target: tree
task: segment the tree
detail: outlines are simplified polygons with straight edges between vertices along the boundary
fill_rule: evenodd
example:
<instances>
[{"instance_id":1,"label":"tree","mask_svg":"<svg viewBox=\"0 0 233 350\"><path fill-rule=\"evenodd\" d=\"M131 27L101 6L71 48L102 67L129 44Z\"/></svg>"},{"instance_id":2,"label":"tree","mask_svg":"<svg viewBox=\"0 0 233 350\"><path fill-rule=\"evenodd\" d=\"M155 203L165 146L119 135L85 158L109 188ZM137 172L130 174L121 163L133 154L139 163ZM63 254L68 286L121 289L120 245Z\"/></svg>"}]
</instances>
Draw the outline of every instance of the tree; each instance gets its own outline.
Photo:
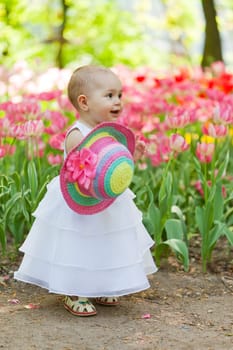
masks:
<instances>
[{"instance_id":1,"label":"tree","mask_svg":"<svg viewBox=\"0 0 233 350\"><path fill-rule=\"evenodd\" d=\"M70 7L65 0L60 0L60 8L59 16L61 23L54 28L54 34L51 38L44 40L44 43L49 44L54 43L58 43L58 48L57 53L55 59L56 64L59 68L63 68L65 66L64 61L64 50L65 46L68 42L65 37L65 33L67 22L67 14L69 7Z\"/></svg>"},{"instance_id":2,"label":"tree","mask_svg":"<svg viewBox=\"0 0 233 350\"><path fill-rule=\"evenodd\" d=\"M116 0L109 1L101 0L81 0L77 1L69 0L43 0L42 2L26 0L0 0L0 64L5 64L10 66L19 60L26 60L32 65L41 69L49 65L54 65L61 68L71 65L83 64L91 62L108 66L112 66L119 63L134 66L145 64L148 60L148 53L142 49L144 41L144 35L142 27L135 19L132 13L119 7Z\"/></svg>"},{"instance_id":3,"label":"tree","mask_svg":"<svg viewBox=\"0 0 233 350\"><path fill-rule=\"evenodd\" d=\"M205 36L204 47L201 65L204 67L209 66L212 62L217 61L223 61L221 42L220 34L218 28L217 19L216 21L217 14L215 6L214 0L202 0L202 6L204 14L206 24L205 27Z\"/></svg>"}]
</instances>

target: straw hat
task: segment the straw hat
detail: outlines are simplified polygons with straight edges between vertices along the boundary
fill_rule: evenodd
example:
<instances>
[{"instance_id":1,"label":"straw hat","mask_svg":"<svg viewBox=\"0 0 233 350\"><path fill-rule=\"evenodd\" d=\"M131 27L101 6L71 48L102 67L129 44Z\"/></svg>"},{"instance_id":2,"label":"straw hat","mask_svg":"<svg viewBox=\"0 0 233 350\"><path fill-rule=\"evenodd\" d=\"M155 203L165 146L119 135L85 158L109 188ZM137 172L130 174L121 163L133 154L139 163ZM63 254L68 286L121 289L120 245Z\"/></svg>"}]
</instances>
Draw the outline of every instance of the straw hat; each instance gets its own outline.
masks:
<instances>
[{"instance_id":1,"label":"straw hat","mask_svg":"<svg viewBox=\"0 0 233 350\"><path fill-rule=\"evenodd\" d=\"M60 174L60 183L63 196L66 202L71 209L80 214L89 215L97 213L103 210L113 203L115 199L127 189L132 180L134 169L133 155L135 147L135 140L134 135L129 129L124 126L114 122L103 122L93 129L67 156L62 167Z\"/></svg>"}]
</instances>

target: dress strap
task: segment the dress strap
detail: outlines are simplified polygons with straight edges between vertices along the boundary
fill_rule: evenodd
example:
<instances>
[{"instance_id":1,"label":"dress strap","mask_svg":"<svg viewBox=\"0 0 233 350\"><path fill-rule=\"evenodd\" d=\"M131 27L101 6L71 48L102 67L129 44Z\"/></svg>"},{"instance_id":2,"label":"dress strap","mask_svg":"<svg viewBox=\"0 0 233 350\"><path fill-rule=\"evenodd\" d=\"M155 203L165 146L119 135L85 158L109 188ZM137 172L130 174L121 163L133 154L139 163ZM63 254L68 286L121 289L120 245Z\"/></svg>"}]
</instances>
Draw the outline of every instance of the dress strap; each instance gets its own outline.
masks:
<instances>
[{"instance_id":1,"label":"dress strap","mask_svg":"<svg viewBox=\"0 0 233 350\"><path fill-rule=\"evenodd\" d=\"M79 121L76 121L67 132L66 135L64 142L64 158L66 158L67 154L65 148L66 139L69 134L72 130L77 129L80 131L84 138L92 129L93 128L91 128Z\"/></svg>"},{"instance_id":2,"label":"dress strap","mask_svg":"<svg viewBox=\"0 0 233 350\"><path fill-rule=\"evenodd\" d=\"M73 125L68 131L67 136L69 132L70 133L73 129L79 129L81 133L82 133L84 137L92 130L92 128L86 125L79 121L76 121Z\"/></svg>"}]
</instances>

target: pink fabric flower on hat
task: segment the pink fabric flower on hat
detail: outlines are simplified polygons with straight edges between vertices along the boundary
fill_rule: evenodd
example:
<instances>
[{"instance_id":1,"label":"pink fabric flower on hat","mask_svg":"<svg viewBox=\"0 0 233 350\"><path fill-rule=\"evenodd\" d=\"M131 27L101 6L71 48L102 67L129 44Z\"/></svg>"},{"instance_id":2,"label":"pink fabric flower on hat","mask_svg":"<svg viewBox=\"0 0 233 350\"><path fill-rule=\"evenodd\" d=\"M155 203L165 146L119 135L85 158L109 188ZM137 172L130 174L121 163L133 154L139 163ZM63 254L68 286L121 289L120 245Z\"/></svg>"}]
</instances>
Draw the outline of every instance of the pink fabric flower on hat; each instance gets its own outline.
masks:
<instances>
[{"instance_id":1,"label":"pink fabric flower on hat","mask_svg":"<svg viewBox=\"0 0 233 350\"><path fill-rule=\"evenodd\" d=\"M82 149L74 152L70 155L68 160L67 161L65 171L66 169L66 177L68 182L72 182L72 183L76 182L80 185L81 185L87 190L89 189L91 182L95 175L96 171L97 155L89 149L88 148L84 148Z\"/></svg>"}]
</instances>

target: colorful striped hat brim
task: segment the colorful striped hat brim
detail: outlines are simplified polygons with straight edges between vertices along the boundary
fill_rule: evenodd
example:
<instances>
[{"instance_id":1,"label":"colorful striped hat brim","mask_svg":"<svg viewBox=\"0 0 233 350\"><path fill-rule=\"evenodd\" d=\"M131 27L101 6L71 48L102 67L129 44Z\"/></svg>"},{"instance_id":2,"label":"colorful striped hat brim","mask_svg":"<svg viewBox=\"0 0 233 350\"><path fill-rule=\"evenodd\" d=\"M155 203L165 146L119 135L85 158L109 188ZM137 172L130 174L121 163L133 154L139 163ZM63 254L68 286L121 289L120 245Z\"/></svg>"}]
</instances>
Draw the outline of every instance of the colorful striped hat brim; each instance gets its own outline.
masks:
<instances>
[{"instance_id":1,"label":"colorful striped hat brim","mask_svg":"<svg viewBox=\"0 0 233 350\"><path fill-rule=\"evenodd\" d=\"M117 197L125 191L130 184L132 180L134 169L133 155L135 147L135 140L133 132L124 126L117 123L107 122L103 122L95 128L67 155L60 173L60 183L63 196L66 202L71 209L80 214L87 215L95 214L103 210L113 203ZM88 149L92 154L97 155L97 159L94 170L95 176L89 180L90 183L88 189L77 181L72 182L67 179L67 165L72 156L84 149ZM84 167L81 163L80 168Z\"/></svg>"}]
</instances>

